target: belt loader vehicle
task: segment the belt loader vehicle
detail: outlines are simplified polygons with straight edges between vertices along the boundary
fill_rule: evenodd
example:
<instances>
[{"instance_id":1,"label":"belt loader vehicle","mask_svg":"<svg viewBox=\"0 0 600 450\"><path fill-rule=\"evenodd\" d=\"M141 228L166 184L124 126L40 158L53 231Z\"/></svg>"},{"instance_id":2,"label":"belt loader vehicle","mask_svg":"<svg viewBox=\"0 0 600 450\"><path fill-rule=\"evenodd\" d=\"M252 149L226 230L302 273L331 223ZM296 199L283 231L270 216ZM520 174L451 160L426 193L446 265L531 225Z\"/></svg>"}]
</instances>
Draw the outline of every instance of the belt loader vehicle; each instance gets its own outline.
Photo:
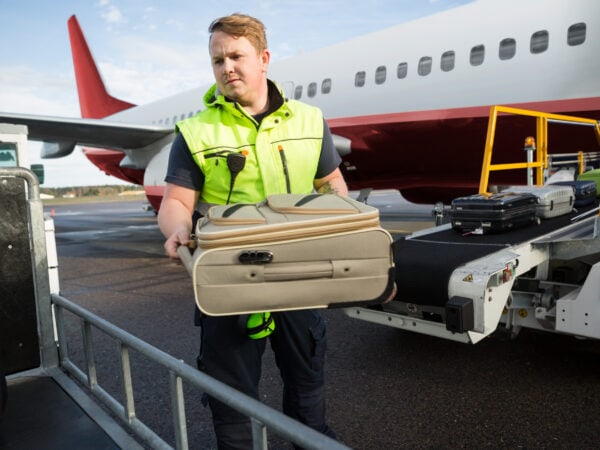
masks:
<instances>
[{"instance_id":1,"label":"belt loader vehicle","mask_svg":"<svg viewBox=\"0 0 600 450\"><path fill-rule=\"evenodd\" d=\"M397 293L392 301L381 306L348 308L344 311L353 318L466 343L476 343L495 332L503 332L515 337L522 327L586 338L600 339L600 219L597 198L594 203L562 215L508 231L490 234L485 232L485 225L466 234L453 229L450 223L419 231L394 241ZM496 106L491 111L479 194L487 195L490 172L496 170L528 169L528 185L532 185L535 170L535 184L542 185L548 172L547 135L548 123L574 124L591 127L600 144L599 121ZM493 164L491 155L497 118L500 113L528 115L536 120L538 146L536 160L528 153L528 163ZM581 163L586 158L580 155Z\"/></svg>"}]
</instances>

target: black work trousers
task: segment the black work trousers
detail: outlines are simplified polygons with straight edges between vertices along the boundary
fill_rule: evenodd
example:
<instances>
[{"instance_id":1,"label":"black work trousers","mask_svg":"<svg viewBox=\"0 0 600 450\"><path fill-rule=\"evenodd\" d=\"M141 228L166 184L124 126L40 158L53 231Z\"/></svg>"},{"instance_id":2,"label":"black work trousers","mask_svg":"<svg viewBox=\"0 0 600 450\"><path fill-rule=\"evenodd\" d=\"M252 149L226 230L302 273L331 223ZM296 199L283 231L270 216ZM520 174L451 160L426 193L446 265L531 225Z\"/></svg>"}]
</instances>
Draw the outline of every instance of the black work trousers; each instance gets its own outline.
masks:
<instances>
[{"instance_id":1,"label":"black work trousers","mask_svg":"<svg viewBox=\"0 0 600 450\"><path fill-rule=\"evenodd\" d=\"M245 333L239 316L214 317L203 315L200 320L201 328L201 345L198 360L198 368L209 375L254 398L259 399L258 387L261 374L262 356L266 347L266 339L270 341L283 382L283 413L335 439L335 434L325 422L324 365L326 345L325 323L320 313L314 310L296 311L273 313L276 329L268 338L255 340L248 338ZM249 418L215 399L208 396L219 449L252 449L251 425Z\"/></svg>"}]
</instances>

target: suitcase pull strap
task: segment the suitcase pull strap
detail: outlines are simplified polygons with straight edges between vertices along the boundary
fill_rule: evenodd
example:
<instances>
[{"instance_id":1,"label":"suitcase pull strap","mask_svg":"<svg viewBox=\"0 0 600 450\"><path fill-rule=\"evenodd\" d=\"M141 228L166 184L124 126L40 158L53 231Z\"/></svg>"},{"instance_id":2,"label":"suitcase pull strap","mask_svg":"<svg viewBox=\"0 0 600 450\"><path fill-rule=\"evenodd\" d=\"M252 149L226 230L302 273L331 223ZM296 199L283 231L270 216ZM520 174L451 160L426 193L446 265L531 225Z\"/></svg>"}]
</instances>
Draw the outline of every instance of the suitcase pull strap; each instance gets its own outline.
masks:
<instances>
[{"instance_id":1,"label":"suitcase pull strap","mask_svg":"<svg viewBox=\"0 0 600 450\"><path fill-rule=\"evenodd\" d=\"M318 198L323 194L308 194L302 198L294 204L295 207L299 207L304 205L308 203L316 198Z\"/></svg>"},{"instance_id":2,"label":"suitcase pull strap","mask_svg":"<svg viewBox=\"0 0 600 450\"><path fill-rule=\"evenodd\" d=\"M232 206L223 211L221 215L224 218L229 217L235 213L236 211L245 206L247 206L247 204L241 203L237 203L239 204L235 204Z\"/></svg>"},{"instance_id":3,"label":"suitcase pull strap","mask_svg":"<svg viewBox=\"0 0 600 450\"><path fill-rule=\"evenodd\" d=\"M281 214L322 215L339 215L358 214L362 211L374 212L378 212L376 208L370 207L351 199L333 194L324 194L317 193L313 194L278 194L270 195L267 199L267 205L271 210Z\"/></svg>"},{"instance_id":4,"label":"suitcase pull strap","mask_svg":"<svg viewBox=\"0 0 600 450\"><path fill-rule=\"evenodd\" d=\"M197 229L209 223L220 226L239 225L257 225L266 223L266 219L259 209L260 204L239 203L230 206L222 205L216 205L210 208L202 223L198 222Z\"/></svg>"}]
</instances>

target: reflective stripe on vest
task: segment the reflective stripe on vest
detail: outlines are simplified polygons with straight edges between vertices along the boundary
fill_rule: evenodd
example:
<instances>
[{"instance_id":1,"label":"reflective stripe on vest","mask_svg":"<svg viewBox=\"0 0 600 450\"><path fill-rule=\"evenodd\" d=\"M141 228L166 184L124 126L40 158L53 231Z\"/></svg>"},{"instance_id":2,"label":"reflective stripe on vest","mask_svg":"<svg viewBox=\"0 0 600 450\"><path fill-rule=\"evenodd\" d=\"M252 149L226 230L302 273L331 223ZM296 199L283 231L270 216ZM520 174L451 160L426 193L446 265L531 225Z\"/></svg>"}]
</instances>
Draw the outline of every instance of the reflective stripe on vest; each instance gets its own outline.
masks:
<instances>
[{"instance_id":1,"label":"reflective stripe on vest","mask_svg":"<svg viewBox=\"0 0 600 450\"><path fill-rule=\"evenodd\" d=\"M323 137L323 118L320 109L292 100L286 101L280 108L263 119L258 129L255 121L234 103L226 101L221 94L214 99L214 86L205 97L206 109L192 117L177 123L177 128L182 134L195 160L205 176L204 186L200 195L200 201L204 203L226 204L230 188L231 176L227 163L227 155L232 152L245 154L245 165L236 178L229 203L253 203L263 201L268 195L287 192L288 181L291 193L309 193L313 191L313 182L317 170ZM288 174L287 180L285 166Z\"/></svg>"}]
</instances>

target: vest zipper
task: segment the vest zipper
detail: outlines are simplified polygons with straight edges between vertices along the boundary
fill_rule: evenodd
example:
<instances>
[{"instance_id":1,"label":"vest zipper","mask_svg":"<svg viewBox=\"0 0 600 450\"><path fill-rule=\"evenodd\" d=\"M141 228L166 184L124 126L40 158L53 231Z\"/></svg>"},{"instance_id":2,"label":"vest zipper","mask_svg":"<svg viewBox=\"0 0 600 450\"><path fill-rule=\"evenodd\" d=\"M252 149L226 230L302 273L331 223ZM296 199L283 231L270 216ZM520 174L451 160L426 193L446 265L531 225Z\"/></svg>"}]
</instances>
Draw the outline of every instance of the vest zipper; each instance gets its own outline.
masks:
<instances>
[{"instance_id":1,"label":"vest zipper","mask_svg":"<svg viewBox=\"0 0 600 450\"><path fill-rule=\"evenodd\" d=\"M280 145L278 147L278 152L280 156L282 163L284 175L285 176L287 193L290 194L291 190L289 174L287 163L283 147L284 146Z\"/></svg>"}]
</instances>

